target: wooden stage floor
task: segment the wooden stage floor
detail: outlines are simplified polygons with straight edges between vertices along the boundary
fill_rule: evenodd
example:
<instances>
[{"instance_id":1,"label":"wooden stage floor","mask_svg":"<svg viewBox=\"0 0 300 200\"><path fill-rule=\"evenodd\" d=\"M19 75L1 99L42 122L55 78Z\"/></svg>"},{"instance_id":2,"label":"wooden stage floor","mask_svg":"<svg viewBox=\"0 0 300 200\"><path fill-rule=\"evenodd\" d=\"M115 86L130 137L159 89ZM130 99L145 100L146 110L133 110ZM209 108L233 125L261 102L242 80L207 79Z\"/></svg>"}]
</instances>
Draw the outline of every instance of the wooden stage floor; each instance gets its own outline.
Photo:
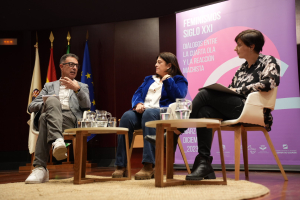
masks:
<instances>
[{"instance_id":1,"label":"wooden stage floor","mask_svg":"<svg viewBox=\"0 0 300 200\"><path fill-rule=\"evenodd\" d=\"M288 177L289 181L285 182L280 172L253 171L249 172L250 181L261 184L269 188L271 192L264 196L259 198L255 198L255 200L273 200L277 199L284 200L300 200L300 172L286 172ZM21 172L17 171L0 171L0 184L10 183L17 182L24 182L27 177L30 173L29 171L23 171ZM55 170L49 170L50 174L50 179L56 178L57 179L61 179L73 177L74 174L72 170L61 170L57 169ZM98 168L87 168L87 174L89 175L110 176L115 169L111 167L109 168ZM173 174L180 175L185 175L187 174L186 170L175 170ZM234 171L227 171L227 177L233 179L234 179ZM216 171L216 177L222 177L221 171ZM243 170L240 174L240 179L243 180L245 179ZM132 169L132 176L139 171L139 169Z\"/></svg>"}]
</instances>

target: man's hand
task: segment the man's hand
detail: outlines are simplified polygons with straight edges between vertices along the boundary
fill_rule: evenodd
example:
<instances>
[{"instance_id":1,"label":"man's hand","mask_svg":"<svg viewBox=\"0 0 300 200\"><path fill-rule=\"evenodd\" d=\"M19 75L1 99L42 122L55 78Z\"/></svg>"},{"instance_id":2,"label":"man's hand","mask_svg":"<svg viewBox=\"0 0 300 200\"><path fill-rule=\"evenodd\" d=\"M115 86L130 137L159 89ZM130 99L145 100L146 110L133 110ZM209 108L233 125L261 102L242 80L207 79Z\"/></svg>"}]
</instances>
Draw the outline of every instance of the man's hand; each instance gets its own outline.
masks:
<instances>
[{"instance_id":1,"label":"man's hand","mask_svg":"<svg viewBox=\"0 0 300 200\"><path fill-rule=\"evenodd\" d=\"M61 84L66 86L66 89L71 89L76 92L77 91L81 88L80 87L78 83L74 78L73 81L69 78L67 77L65 77L60 79Z\"/></svg>"},{"instance_id":2,"label":"man's hand","mask_svg":"<svg viewBox=\"0 0 300 200\"><path fill-rule=\"evenodd\" d=\"M145 109L145 108L144 104L140 103L136 105L136 110L135 108L136 112L141 113L143 113Z\"/></svg>"}]
</instances>

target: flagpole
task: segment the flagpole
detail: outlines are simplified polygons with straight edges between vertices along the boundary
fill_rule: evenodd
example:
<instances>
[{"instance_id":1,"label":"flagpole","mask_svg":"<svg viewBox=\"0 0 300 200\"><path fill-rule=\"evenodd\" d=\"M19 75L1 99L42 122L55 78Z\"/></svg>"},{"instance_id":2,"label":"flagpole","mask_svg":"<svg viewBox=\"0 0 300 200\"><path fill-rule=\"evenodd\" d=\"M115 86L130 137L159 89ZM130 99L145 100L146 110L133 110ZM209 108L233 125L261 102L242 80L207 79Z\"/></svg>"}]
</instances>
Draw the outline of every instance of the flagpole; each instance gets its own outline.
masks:
<instances>
[{"instance_id":1,"label":"flagpole","mask_svg":"<svg viewBox=\"0 0 300 200\"><path fill-rule=\"evenodd\" d=\"M51 31L49 39L51 43L51 49L53 49L53 46L54 36L52 32L53 31Z\"/></svg>"},{"instance_id":2,"label":"flagpole","mask_svg":"<svg viewBox=\"0 0 300 200\"><path fill-rule=\"evenodd\" d=\"M70 43L71 37L69 32L68 30L67 38L66 38L68 42L67 48L67 52L65 53L69 54L70 52Z\"/></svg>"},{"instance_id":3,"label":"flagpole","mask_svg":"<svg viewBox=\"0 0 300 200\"><path fill-rule=\"evenodd\" d=\"M54 64L53 53L53 46L54 36L52 32L53 31L51 31L49 39L51 43L50 56L48 68L46 80L46 83L51 82L57 80L56 76L56 72Z\"/></svg>"},{"instance_id":4,"label":"flagpole","mask_svg":"<svg viewBox=\"0 0 300 200\"><path fill-rule=\"evenodd\" d=\"M36 46L34 47L38 48L38 35L36 30Z\"/></svg>"},{"instance_id":5,"label":"flagpole","mask_svg":"<svg viewBox=\"0 0 300 200\"><path fill-rule=\"evenodd\" d=\"M68 45L70 45L70 41L71 37L69 31L68 32L67 37Z\"/></svg>"}]
</instances>

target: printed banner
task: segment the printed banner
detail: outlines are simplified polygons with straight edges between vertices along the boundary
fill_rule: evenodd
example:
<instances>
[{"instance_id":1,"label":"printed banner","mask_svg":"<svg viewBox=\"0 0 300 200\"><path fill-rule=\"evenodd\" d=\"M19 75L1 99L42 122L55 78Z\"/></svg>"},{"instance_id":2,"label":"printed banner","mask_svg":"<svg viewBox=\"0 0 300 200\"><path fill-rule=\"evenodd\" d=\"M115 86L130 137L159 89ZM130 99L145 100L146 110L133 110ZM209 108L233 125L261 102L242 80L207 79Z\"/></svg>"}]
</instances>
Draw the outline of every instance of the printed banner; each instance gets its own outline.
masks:
<instances>
[{"instance_id":1,"label":"printed banner","mask_svg":"<svg viewBox=\"0 0 300 200\"><path fill-rule=\"evenodd\" d=\"M270 135L272 142L283 165L300 165L300 139L298 131L298 125L300 118L300 106L296 40L295 4L295 0L230 0L228 1L219 3L183 12L176 14L177 56L181 69L184 75L188 80L189 84L187 99L192 100L198 92L199 88L216 82L228 86L231 82L232 78L239 67L246 60L238 58L237 54L234 50L236 44L234 40L237 34L246 29L256 29L262 32L265 38L265 44L263 48L262 54L275 56L281 66L281 79L278 91L275 110L272 112L274 121ZM248 150L249 164L277 164L267 142L262 132L248 132ZM189 163L193 164L195 156L198 154L197 137L195 128L191 128L181 135L181 139ZM226 131L222 133L224 155L226 164L234 164L234 133ZM215 134L212 146L211 154L214 156L214 164L220 164L220 156L219 152L217 134ZM175 156L175 163L180 165L184 163L178 149ZM241 164L243 159L241 154Z\"/></svg>"}]
</instances>

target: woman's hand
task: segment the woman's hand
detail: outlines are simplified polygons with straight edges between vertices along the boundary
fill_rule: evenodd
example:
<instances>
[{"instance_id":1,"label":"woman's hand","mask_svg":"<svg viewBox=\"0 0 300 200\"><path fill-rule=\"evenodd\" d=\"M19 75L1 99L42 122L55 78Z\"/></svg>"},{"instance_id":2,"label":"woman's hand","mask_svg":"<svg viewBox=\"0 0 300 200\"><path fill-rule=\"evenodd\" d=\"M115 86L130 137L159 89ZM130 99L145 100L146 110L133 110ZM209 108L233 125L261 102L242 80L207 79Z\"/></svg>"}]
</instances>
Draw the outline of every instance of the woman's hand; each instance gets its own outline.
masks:
<instances>
[{"instance_id":1,"label":"woman's hand","mask_svg":"<svg viewBox=\"0 0 300 200\"><path fill-rule=\"evenodd\" d=\"M235 92L236 92L236 88L228 88L230 89Z\"/></svg>"},{"instance_id":2,"label":"woman's hand","mask_svg":"<svg viewBox=\"0 0 300 200\"><path fill-rule=\"evenodd\" d=\"M160 80L163 81L171 77L171 76L167 74Z\"/></svg>"},{"instance_id":3,"label":"woman's hand","mask_svg":"<svg viewBox=\"0 0 300 200\"><path fill-rule=\"evenodd\" d=\"M141 113L143 113L145 109L145 108L144 104L140 103L139 102L136 106L136 110L135 108L136 112Z\"/></svg>"}]
</instances>

